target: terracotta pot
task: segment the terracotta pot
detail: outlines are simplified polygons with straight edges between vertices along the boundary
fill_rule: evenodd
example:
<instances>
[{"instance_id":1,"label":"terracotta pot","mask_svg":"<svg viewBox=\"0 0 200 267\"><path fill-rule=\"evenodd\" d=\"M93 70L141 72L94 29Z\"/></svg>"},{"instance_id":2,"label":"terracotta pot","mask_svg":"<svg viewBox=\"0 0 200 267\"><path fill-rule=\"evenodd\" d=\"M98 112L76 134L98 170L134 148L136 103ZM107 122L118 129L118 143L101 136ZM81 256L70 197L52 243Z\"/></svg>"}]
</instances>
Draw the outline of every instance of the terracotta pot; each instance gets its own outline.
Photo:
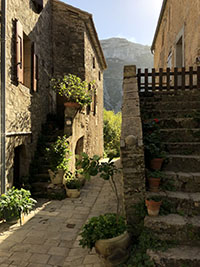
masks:
<instances>
[{"instance_id":1,"label":"terracotta pot","mask_svg":"<svg viewBox=\"0 0 200 267\"><path fill-rule=\"evenodd\" d=\"M104 266L109 267L113 267L125 262L128 258L130 253L130 244L131 242L130 235L126 232L114 238L99 240L95 243L95 249L96 251L99 255L102 261Z\"/></svg>"},{"instance_id":2,"label":"terracotta pot","mask_svg":"<svg viewBox=\"0 0 200 267\"><path fill-rule=\"evenodd\" d=\"M80 195L80 190L76 189L70 189L66 188L66 193L69 198L78 198Z\"/></svg>"},{"instance_id":3,"label":"terracotta pot","mask_svg":"<svg viewBox=\"0 0 200 267\"><path fill-rule=\"evenodd\" d=\"M145 202L147 207L148 215L151 216L158 216L160 208L162 201L146 200Z\"/></svg>"},{"instance_id":4,"label":"terracotta pot","mask_svg":"<svg viewBox=\"0 0 200 267\"><path fill-rule=\"evenodd\" d=\"M158 178L150 177L148 179L149 191L154 192L158 192L159 190L160 180L162 179Z\"/></svg>"},{"instance_id":5,"label":"terracotta pot","mask_svg":"<svg viewBox=\"0 0 200 267\"><path fill-rule=\"evenodd\" d=\"M155 158L150 161L150 165L151 169L156 170L160 170L162 166L164 159L162 158Z\"/></svg>"},{"instance_id":6,"label":"terracotta pot","mask_svg":"<svg viewBox=\"0 0 200 267\"><path fill-rule=\"evenodd\" d=\"M78 109L82 106L78 103L74 102L65 102L64 105L66 107L76 108Z\"/></svg>"},{"instance_id":7,"label":"terracotta pot","mask_svg":"<svg viewBox=\"0 0 200 267\"><path fill-rule=\"evenodd\" d=\"M51 183L55 185L59 184L63 184L64 170L60 169L55 173L50 169L48 169L49 174L51 181Z\"/></svg>"}]
</instances>

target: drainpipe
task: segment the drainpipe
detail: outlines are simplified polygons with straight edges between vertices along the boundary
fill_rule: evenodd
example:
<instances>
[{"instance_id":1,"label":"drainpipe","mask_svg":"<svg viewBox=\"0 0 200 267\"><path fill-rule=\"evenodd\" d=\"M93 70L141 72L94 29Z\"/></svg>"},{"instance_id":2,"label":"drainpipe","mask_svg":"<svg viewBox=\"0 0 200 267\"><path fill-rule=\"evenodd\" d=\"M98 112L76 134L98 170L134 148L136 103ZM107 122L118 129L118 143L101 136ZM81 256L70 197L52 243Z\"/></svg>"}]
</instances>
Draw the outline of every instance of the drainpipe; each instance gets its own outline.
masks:
<instances>
[{"instance_id":1,"label":"drainpipe","mask_svg":"<svg viewBox=\"0 0 200 267\"><path fill-rule=\"evenodd\" d=\"M1 148L0 146L1 154L1 160L0 164L1 170L1 193L5 193L6 188L5 183L5 95L6 75L6 0L1 0L1 91L0 95L1 107L0 113L1 111L1 126L0 124L1 132L0 130L1 138Z\"/></svg>"}]
</instances>

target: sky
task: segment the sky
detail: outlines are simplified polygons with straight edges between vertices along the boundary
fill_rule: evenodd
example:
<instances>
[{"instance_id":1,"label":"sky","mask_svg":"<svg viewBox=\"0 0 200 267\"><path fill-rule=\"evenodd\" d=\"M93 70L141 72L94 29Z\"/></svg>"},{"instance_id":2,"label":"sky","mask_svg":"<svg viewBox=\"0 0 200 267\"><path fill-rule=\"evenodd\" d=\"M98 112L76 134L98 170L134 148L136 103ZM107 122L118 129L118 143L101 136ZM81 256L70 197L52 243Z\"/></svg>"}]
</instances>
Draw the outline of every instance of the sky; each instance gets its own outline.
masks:
<instances>
[{"instance_id":1,"label":"sky","mask_svg":"<svg viewBox=\"0 0 200 267\"><path fill-rule=\"evenodd\" d=\"M130 41L138 43L145 45L151 45L153 40L154 35L163 0L61 0L68 4L88 12L92 14L93 18L99 38L100 39L107 39L113 37L119 37L128 39Z\"/></svg>"}]
</instances>

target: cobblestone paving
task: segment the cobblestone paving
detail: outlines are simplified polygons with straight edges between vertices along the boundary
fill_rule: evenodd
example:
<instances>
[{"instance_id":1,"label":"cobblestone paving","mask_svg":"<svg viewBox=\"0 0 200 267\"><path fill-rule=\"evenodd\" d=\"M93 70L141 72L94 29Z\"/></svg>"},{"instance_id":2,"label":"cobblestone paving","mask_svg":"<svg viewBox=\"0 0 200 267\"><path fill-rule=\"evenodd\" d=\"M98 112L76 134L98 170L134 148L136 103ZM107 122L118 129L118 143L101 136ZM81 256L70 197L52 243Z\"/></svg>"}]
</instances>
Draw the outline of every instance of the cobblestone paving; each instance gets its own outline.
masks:
<instances>
[{"instance_id":1,"label":"cobblestone paving","mask_svg":"<svg viewBox=\"0 0 200 267\"><path fill-rule=\"evenodd\" d=\"M12 226L6 223L0 224L0 267L26 267L48 267L52 266L75 267L101 267L100 261L95 252L84 249L79 246L79 234L81 227L90 217L99 215L106 212L116 212L116 202L115 197L111 189L109 182L96 177L87 182L81 192L81 196L77 199L71 199L67 198L61 201L52 200L47 202L40 200L40 206L26 218L24 225L20 226L16 224Z\"/></svg>"}]
</instances>

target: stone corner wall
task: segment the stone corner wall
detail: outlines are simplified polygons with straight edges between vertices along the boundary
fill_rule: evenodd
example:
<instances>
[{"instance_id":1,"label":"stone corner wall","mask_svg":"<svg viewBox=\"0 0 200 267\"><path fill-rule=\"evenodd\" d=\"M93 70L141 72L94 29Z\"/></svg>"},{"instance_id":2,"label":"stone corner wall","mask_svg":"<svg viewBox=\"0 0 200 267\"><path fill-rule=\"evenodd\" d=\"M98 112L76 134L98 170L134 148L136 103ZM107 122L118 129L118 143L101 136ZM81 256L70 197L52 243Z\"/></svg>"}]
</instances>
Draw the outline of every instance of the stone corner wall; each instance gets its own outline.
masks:
<instances>
[{"instance_id":1,"label":"stone corner wall","mask_svg":"<svg viewBox=\"0 0 200 267\"><path fill-rule=\"evenodd\" d=\"M145 193L145 175L144 154L143 145L142 130L142 126L140 112L140 107L138 89L136 73L136 66L124 66L123 91L122 118L121 143L120 142L121 155L121 159L122 169L124 188L124 203L126 215L128 223L132 224L136 222L136 218L133 213L133 205L139 202L144 199Z\"/></svg>"}]
</instances>

